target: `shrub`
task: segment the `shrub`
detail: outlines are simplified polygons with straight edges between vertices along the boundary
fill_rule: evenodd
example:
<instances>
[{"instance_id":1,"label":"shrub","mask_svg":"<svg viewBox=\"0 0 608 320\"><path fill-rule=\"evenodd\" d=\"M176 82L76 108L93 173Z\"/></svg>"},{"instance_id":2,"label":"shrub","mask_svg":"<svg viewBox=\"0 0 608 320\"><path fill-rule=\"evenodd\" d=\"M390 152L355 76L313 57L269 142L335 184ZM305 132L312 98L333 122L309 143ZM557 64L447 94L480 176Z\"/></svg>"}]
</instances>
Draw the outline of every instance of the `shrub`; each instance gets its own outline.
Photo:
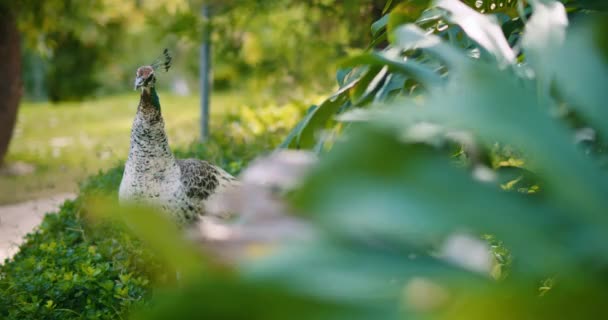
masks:
<instances>
[{"instance_id":1,"label":"shrub","mask_svg":"<svg viewBox=\"0 0 608 320\"><path fill-rule=\"evenodd\" d=\"M152 255L139 241L125 232L117 225L105 224L92 228L81 216L86 209L80 197L75 200L65 202L57 214L47 214L36 231L27 235L25 242L13 259L0 266L0 317L11 319L62 319L83 318L112 319L119 318L134 306L143 304L160 267ZM117 167L105 174L100 174L90 179L85 189L89 192L106 192L114 189L119 181L121 168Z\"/></svg>"},{"instance_id":2,"label":"shrub","mask_svg":"<svg viewBox=\"0 0 608 320\"><path fill-rule=\"evenodd\" d=\"M81 184L78 199L64 202L58 213L47 214L38 228L27 236L18 253L11 259L0 265L0 318L15 319L78 319L82 318L109 319L121 318L136 306L146 305L154 285L164 284L174 280L170 275L175 274L159 261L146 245L128 232L125 227L115 222L105 222L89 219L87 213L89 209L84 199L97 196L115 197L122 177L123 165L118 165L111 169L91 177ZM298 103L286 106L269 106L260 108L260 112L269 116L266 122L257 117L246 117L240 112L226 114L212 129L212 140L204 144L194 143L186 150L175 150L176 157L190 157L207 159L222 166L234 174L238 174L242 166L262 151L274 148L299 117L303 108Z\"/></svg>"}]
</instances>

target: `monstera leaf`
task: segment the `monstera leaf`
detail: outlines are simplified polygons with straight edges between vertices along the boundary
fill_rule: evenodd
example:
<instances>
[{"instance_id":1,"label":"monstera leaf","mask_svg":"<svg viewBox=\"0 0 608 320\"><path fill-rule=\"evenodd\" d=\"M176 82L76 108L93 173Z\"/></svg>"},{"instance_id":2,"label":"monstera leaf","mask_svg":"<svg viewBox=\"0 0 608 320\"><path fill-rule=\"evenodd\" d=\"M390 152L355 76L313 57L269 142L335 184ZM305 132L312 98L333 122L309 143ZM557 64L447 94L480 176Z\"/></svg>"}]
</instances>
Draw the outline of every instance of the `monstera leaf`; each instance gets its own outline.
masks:
<instances>
[{"instance_id":1,"label":"monstera leaf","mask_svg":"<svg viewBox=\"0 0 608 320\"><path fill-rule=\"evenodd\" d=\"M505 34L504 21L478 12L504 2L483 2L474 10L457 1L441 0L416 23L393 27L390 47L351 58L346 63L353 71L365 65L378 76L365 75L352 88L355 101L363 101L397 74L405 78L403 87L393 94L339 111L344 138L322 157L319 166L292 197L292 204L325 233L318 241L287 248L283 254L247 269L252 278L278 281L295 292L343 303L356 301L361 305L382 305L385 309L382 318L419 317L443 319L546 318L593 317L600 314L606 295L597 284L605 281L608 274L608 176L595 153L585 153L574 139L581 127L599 133L590 140L602 150L608 121L605 91L607 61L597 46L602 24L580 18L570 25L565 5L554 1L530 1L530 8L519 2L523 18L516 16L507 22L524 19L521 28L511 28L515 34ZM518 158L489 168L487 163L466 160L466 145L455 155L445 146L457 136L489 151L500 145L517 150ZM479 251L496 254L491 264L484 263L483 254L471 255L487 233L499 240L504 249ZM496 265L503 263L505 251L512 257L507 277L492 276ZM507 186L524 180L524 192L509 192ZM424 71L394 68L396 60ZM566 115L574 113L581 119L575 127ZM453 33L431 27L440 21ZM425 72L434 72L441 80L431 82ZM500 151L490 156L505 157ZM324 126L332 120L325 115ZM511 9L517 5L506 1Z\"/></svg>"},{"instance_id":2,"label":"monstera leaf","mask_svg":"<svg viewBox=\"0 0 608 320\"><path fill-rule=\"evenodd\" d=\"M284 242L269 255L237 266L237 270L220 276L211 268L201 270L201 277L184 284L188 290L169 296L142 318L173 315L219 318L436 319L584 319L601 317L608 294L603 286L608 279L608 175L601 161L608 121L604 86L607 62L601 50L603 24L580 16L569 22L567 13L572 1L477 1L468 8L458 1L439 0L413 23L380 20L372 29L380 37L390 31L388 47L347 58L338 77L340 89L319 106L312 106L282 147L312 149L322 153L310 174L286 195L291 208L316 231L311 238ZM325 145L325 131L339 128L339 138ZM247 301L236 307L230 299L245 295ZM590 153L576 141L584 141L593 147ZM581 15L589 10L571 9Z\"/></svg>"},{"instance_id":3,"label":"monstera leaf","mask_svg":"<svg viewBox=\"0 0 608 320\"><path fill-rule=\"evenodd\" d=\"M517 35L521 28L518 15L507 10L510 15L504 13L507 8L514 8L518 1L485 1L482 6L476 6L479 2L471 3L471 8L457 0L445 0L432 2L427 0L399 2L382 18L372 25L371 31L375 38L368 52L347 58L341 65L341 69L338 73L341 87L334 95L307 115L307 119L295 128L281 147L300 149L313 149L319 145L319 140L324 138L322 131L336 126L335 116L352 108L367 107L403 94L420 94L443 83L449 63L460 65L453 56L453 51L463 51L466 55L499 61L503 63L514 63L515 53L509 45L508 38L518 39ZM429 38L423 37L429 33L436 34L436 39L448 39L451 45L428 53L419 50L421 45L428 47L437 42L433 37ZM415 36L424 39L427 43L404 47L403 42L407 30L412 37L416 28ZM502 20L475 11L483 11L482 7L496 7L492 10L502 15ZM388 39L389 46L380 50L373 47ZM450 53L452 59L444 60L441 56ZM505 38L502 32L506 30L513 34ZM414 22L415 26L404 28L409 22ZM334 101L342 101L338 106Z\"/></svg>"}]
</instances>

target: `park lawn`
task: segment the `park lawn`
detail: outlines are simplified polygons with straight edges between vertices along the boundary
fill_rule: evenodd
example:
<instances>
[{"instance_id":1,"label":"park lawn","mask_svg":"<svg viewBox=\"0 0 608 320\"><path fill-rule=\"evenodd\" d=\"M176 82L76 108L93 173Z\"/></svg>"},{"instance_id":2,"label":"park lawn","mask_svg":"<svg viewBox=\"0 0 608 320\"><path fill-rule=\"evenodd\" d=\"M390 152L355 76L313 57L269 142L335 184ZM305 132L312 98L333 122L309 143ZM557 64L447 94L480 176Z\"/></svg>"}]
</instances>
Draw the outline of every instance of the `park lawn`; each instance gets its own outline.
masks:
<instances>
[{"instance_id":1,"label":"park lawn","mask_svg":"<svg viewBox=\"0 0 608 320\"><path fill-rule=\"evenodd\" d=\"M9 165L20 162L35 166L34 173L23 175L0 175L0 204L8 204L64 192L75 192L80 181L89 175L103 169L107 169L126 159L128 153L131 124L139 101L138 93L134 93L97 99L88 101L55 104L47 103L23 103L20 109L16 127L6 160ZM170 144L174 147L185 147L199 137L199 102L196 96L182 97L160 92L161 103ZM234 93L218 93L212 97L211 106L212 122L242 106L246 98Z\"/></svg>"}]
</instances>

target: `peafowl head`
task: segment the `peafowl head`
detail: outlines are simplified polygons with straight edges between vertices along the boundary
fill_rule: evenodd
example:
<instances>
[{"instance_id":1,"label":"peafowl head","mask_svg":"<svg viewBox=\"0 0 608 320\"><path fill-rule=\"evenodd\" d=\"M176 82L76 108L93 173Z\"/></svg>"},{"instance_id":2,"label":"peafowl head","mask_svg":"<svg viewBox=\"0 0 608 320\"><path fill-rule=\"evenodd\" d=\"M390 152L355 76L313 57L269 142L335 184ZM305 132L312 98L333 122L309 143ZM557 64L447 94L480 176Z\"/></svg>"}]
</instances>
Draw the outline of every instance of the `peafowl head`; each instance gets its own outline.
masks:
<instances>
[{"instance_id":1,"label":"peafowl head","mask_svg":"<svg viewBox=\"0 0 608 320\"><path fill-rule=\"evenodd\" d=\"M142 88L142 91L150 89L154 87L156 81L155 72L156 70L164 71L168 71L171 65L172 58L167 49L165 48L163 52L162 56L157 59L151 64L146 66L142 66L137 69L136 74L135 83L134 81L135 90Z\"/></svg>"},{"instance_id":2,"label":"peafowl head","mask_svg":"<svg viewBox=\"0 0 608 320\"><path fill-rule=\"evenodd\" d=\"M142 66L137 69L135 81L134 86L135 84L135 90L142 88L142 90L150 89L150 88L154 87L156 80L154 73L154 70L152 66Z\"/></svg>"}]
</instances>

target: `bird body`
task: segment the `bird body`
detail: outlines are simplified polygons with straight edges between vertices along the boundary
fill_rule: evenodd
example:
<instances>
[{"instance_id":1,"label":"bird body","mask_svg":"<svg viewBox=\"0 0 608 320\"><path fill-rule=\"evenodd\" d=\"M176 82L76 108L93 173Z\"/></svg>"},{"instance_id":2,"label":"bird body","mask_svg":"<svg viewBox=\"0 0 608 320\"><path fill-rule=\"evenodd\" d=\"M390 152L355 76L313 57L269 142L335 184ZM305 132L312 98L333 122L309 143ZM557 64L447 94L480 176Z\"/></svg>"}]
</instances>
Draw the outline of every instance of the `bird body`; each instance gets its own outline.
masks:
<instances>
[{"instance_id":1,"label":"bird body","mask_svg":"<svg viewBox=\"0 0 608 320\"><path fill-rule=\"evenodd\" d=\"M152 67L143 67L138 69L138 78L135 85L143 88L134 122L132 127L129 153L119 190L119 199L121 203L125 202L138 203L153 205L170 214L178 224L186 224L197 220L200 216L205 214L205 204L220 192L239 184L236 179L219 167L198 159L176 159L171 150L166 136L159 98L154 86L154 73ZM142 68L149 68L152 70L145 69L141 72L145 79L139 79Z\"/></svg>"}]
</instances>

